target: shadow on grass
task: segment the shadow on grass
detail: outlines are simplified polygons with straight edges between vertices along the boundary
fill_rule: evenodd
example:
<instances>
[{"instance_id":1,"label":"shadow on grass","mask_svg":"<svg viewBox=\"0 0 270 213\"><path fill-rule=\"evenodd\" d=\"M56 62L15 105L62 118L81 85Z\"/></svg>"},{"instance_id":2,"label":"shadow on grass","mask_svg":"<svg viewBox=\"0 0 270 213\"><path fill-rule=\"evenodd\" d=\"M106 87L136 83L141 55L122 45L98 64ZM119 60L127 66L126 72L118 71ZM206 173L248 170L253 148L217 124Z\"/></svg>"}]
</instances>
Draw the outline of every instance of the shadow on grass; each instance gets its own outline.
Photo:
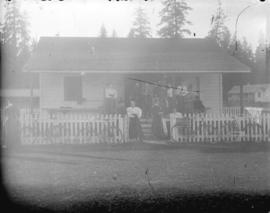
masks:
<instances>
[{"instance_id":1,"label":"shadow on grass","mask_svg":"<svg viewBox=\"0 0 270 213\"><path fill-rule=\"evenodd\" d=\"M139 151L180 150L190 150L198 152L213 153L238 153L261 152L270 152L270 143L239 142L237 143L216 143L218 144L202 143L198 144L192 143L175 143L159 144L147 143L143 143L136 143L114 144L88 144L66 145L61 144L33 146L23 146L13 152L34 153L41 153L53 155L68 156L87 158L100 159L113 160L124 161L128 161L128 159L122 158L116 158L100 156L89 155L90 153L101 152L111 152L134 151Z\"/></svg>"},{"instance_id":2,"label":"shadow on grass","mask_svg":"<svg viewBox=\"0 0 270 213\"><path fill-rule=\"evenodd\" d=\"M230 144L223 146L214 146L214 145L211 147L203 147L199 150L202 152L209 153L246 153L265 152L269 152L270 150L270 145L267 143L262 143L258 144L251 142L247 142L249 143L231 144Z\"/></svg>"},{"instance_id":3,"label":"shadow on grass","mask_svg":"<svg viewBox=\"0 0 270 213\"><path fill-rule=\"evenodd\" d=\"M87 197L87 190L79 191L78 194L81 195L81 199L76 199L65 200L65 202L60 202L56 198L54 203L44 201L38 205L31 203L20 203L10 202L13 206L9 207L9 209L15 210L15 207L21 208L30 212L130 212L157 212L209 212L269 212L270 207L269 198L269 192L260 193L236 192L221 191L215 192L193 192L174 190L167 188L161 190L157 194L153 195L145 190L142 191L134 189L122 189L121 194L116 194L114 188L110 189L99 190L96 196Z\"/></svg>"},{"instance_id":4,"label":"shadow on grass","mask_svg":"<svg viewBox=\"0 0 270 213\"><path fill-rule=\"evenodd\" d=\"M75 165L79 164L73 161L61 160L54 159L50 159L42 157L32 156L24 156L11 154L11 155L7 156L12 158L19 159L21 161L28 161L46 163L52 163L71 165Z\"/></svg>"},{"instance_id":5,"label":"shadow on grass","mask_svg":"<svg viewBox=\"0 0 270 213\"><path fill-rule=\"evenodd\" d=\"M249 195L237 193L219 193L209 194L176 194L169 196L165 197L163 196L151 197L147 199L130 198L120 197L115 198L112 200L98 199L94 201L79 202L73 205L69 208L70 212L86 212L93 209L97 210L99 212L201 212L249 212L268 212L270 205L268 201L269 197L265 195Z\"/></svg>"},{"instance_id":6,"label":"shadow on grass","mask_svg":"<svg viewBox=\"0 0 270 213\"><path fill-rule=\"evenodd\" d=\"M80 154L69 152L62 151L62 152L57 151L43 150L29 150L26 152L44 154L54 156L60 156L73 157L86 158L91 159L108 160L124 161L128 161L128 159L121 158L117 158L107 157L97 156L85 154ZM24 152L25 154L25 151Z\"/></svg>"}]
</instances>

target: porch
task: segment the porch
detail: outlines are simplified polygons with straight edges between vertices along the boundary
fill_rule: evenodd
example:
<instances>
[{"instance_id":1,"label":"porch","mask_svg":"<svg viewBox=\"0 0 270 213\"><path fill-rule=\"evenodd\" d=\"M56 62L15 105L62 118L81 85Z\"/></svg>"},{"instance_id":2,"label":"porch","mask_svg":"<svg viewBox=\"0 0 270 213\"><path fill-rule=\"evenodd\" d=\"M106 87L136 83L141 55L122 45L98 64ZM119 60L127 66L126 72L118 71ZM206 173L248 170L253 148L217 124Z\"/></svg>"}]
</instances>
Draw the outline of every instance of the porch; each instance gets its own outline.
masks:
<instances>
[{"instance_id":1,"label":"porch","mask_svg":"<svg viewBox=\"0 0 270 213\"><path fill-rule=\"evenodd\" d=\"M131 99L136 100L137 104L144 111L152 107L153 98L157 97L164 100L169 98L168 88L172 87L171 95L175 100L178 87L186 88L189 94L185 102L192 102L192 96L198 95L205 106L212 112L221 112L222 108L222 73L165 73L149 73L127 73L123 74L117 73L86 73L82 74L66 73L40 73L41 86L40 103L40 109L50 112L86 111L98 113L106 113L105 107L106 97L105 91L110 84L116 92L115 102L116 108L113 113L118 113L123 110L119 109L128 107ZM146 108L145 105L151 105ZM190 107L185 107L189 109Z\"/></svg>"}]
</instances>

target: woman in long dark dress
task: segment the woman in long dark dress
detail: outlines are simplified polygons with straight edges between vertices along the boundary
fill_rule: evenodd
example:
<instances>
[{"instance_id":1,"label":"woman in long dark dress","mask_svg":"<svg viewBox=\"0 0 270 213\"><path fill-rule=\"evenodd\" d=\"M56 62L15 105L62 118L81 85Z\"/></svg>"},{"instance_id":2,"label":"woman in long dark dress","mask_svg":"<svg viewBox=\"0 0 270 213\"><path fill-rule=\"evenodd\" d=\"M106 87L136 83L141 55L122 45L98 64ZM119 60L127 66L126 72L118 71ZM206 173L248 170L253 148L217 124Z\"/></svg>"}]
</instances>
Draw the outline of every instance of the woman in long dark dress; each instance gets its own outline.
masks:
<instances>
[{"instance_id":1,"label":"woman in long dark dress","mask_svg":"<svg viewBox=\"0 0 270 213\"><path fill-rule=\"evenodd\" d=\"M127 114L129 118L129 137L130 139L134 139L138 140L142 142L143 140L143 135L141 126L139 118L140 119L142 115L142 110L138 107L136 106L135 101L131 100L130 108L129 106L127 109Z\"/></svg>"},{"instance_id":2,"label":"woman in long dark dress","mask_svg":"<svg viewBox=\"0 0 270 213\"><path fill-rule=\"evenodd\" d=\"M203 105L202 101L201 101L199 96L195 96L195 99L193 105L194 105L194 109L195 113L204 113L206 110L205 106Z\"/></svg>"},{"instance_id":3,"label":"woman in long dark dress","mask_svg":"<svg viewBox=\"0 0 270 213\"><path fill-rule=\"evenodd\" d=\"M9 148L13 148L18 147L19 144L20 146L20 140L19 121L19 111L12 103L8 101L8 105L5 107L4 112L5 117L4 126L4 146L6 146Z\"/></svg>"},{"instance_id":4,"label":"woman in long dark dress","mask_svg":"<svg viewBox=\"0 0 270 213\"><path fill-rule=\"evenodd\" d=\"M156 99L152 108L152 132L155 137L159 139L163 139L164 137L163 127L162 122L162 109L160 105L159 106L159 101Z\"/></svg>"}]
</instances>

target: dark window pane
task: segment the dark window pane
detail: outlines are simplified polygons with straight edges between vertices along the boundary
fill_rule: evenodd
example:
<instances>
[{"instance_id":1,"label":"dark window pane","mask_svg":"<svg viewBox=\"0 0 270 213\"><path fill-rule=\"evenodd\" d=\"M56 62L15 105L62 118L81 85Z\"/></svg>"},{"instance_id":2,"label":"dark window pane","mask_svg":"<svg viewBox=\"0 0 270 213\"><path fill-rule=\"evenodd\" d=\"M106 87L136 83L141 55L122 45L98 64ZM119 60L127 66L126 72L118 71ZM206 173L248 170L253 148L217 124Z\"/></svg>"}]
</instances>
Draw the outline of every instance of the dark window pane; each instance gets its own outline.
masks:
<instances>
[{"instance_id":1,"label":"dark window pane","mask_svg":"<svg viewBox=\"0 0 270 213\"><path fill-rule=\"evenodd\" d=\"M64 100L67 101L80 101L82 98L82 84L80 75L75 77L65 77L64 80Z\"/></svg>"}]
</instances>

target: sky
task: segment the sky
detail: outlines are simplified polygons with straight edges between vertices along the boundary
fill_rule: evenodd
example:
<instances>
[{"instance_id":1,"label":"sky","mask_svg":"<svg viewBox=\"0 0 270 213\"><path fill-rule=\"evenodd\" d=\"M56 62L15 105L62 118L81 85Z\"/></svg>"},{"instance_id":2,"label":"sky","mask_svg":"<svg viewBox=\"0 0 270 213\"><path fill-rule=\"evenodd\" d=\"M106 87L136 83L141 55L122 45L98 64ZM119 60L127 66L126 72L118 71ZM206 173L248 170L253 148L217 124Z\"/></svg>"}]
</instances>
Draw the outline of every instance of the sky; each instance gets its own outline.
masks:
<instances>
[{"instance_id":1,"label":"sky","mask_svg":"<svg viewBox=\"0 0 270 213\"><path fill-rule=\"evenodd\" d=\"M99 35L101 25L104 24L107 30L109 37L114 29L117 33L117 37L126 37L134 19L134 15L136 8L141 7L145 9L151 26L153 37L157 36L156 32L159 28L157 27L160 20L159 13L162 7L160 0L124 0L120 1L112 0L66 0L62 1L56 0L20 0L21 10L29 16L30 28L32 36L37 39L41 36L54 36L58 34L61 36L87 36L94 37ZM234 32L236 19L238 14L248 5L252 5L241 15L237 26L238 30L238 38L246 37L254 49L257 45L261 34L265 34L266 30L266 15L270 13L270 0L265 0L263 3L258 0L221 0L224 10L228 17L226 23L233 34ZM218 0L186 0L187 4L194 9L188 14L187 19L193 23L188 28L195 34L197 38L205 37L210 29L210 21L217 8Z\"/></svg>"}]
</instances>

